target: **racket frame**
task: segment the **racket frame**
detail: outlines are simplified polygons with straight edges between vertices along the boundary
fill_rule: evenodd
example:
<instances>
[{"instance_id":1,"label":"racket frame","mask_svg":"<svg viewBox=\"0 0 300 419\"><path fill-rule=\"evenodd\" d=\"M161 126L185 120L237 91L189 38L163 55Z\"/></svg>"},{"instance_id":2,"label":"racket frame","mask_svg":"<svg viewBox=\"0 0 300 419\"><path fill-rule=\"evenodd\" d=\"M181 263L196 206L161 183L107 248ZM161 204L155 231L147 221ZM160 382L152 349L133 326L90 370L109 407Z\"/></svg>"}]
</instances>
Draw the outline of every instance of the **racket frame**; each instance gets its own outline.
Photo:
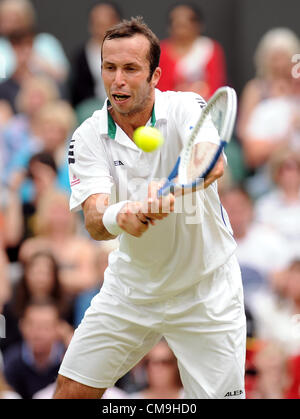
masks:
<instances>
[{"instance_id":1,"label":"racket frame","mask_svg":"<svg viewBox=\"0 0 300 419\"><path fill-rule=\"evenodd\" d=\"M235 90L227 86L219 88L209 100L203 109L199 118L189 138L187 143L183 148L177 160L164 185L158 190L157 195L159 197L166 195L169 193L176 195L181 195L187 192L193 192L200 188L206 177L214 167L224 148L229 142L231 138L236 118L237 108L237 98ZM209 165L204 173L203 173L192 182L188 183L184 183L180 182L185 166L182 162L189 162L191 155L195 139L198 134L203 122L212 108L219 99L221 95L227 95L227 111L225 114L225 118L220 135L220 143ZM172 180L178 176L179 178L179 183Z\"/></svg>"}]
</instances>

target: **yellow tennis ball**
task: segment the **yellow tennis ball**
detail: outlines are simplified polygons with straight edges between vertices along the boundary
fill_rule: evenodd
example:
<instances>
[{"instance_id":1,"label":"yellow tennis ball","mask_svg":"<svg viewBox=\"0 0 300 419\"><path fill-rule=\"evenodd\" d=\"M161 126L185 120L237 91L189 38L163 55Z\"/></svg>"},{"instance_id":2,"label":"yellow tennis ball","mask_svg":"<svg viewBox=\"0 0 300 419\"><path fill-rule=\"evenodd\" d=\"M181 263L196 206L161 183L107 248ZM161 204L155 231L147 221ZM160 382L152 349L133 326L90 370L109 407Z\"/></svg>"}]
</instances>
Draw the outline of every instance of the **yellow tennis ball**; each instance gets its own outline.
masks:
<instances>
[{"instance_id":1,"label":"yellow tennis ball","mask_svg":"<svg viewBox=\"0 0 300 419\"><path fill-rule=\"evenodd\" d=\"M162 135L160 131L156 128L152 127L141 126L134 131L133 136L134 141L139 148L146 152L152 152L154 151L163 144L164 140Z\"/></svg>"}]
</instances>

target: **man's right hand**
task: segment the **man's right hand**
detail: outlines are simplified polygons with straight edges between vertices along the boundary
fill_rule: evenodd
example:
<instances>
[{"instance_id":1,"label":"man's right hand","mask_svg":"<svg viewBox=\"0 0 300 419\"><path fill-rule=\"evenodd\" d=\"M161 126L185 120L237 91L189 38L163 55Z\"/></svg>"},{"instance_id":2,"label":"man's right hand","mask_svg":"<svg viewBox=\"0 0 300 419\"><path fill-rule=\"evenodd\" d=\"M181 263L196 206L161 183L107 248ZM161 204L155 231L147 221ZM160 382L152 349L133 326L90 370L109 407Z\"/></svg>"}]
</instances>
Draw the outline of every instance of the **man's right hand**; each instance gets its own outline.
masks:
<instances>
[{"instance_id":1,"label":"man's right hand","mask_svg":"<svg viewBox=\"0 0 300 419\"><path fill-rule=\"evenodd\" d=\"M170 194L161 198L157 198L157 191L163 185L158 182L151 182L148 188L148 198L143 202L130 202L124 205L117 217L117 221L120 227L129 234L139 238L149 228L149 224L155 225L155 221L164 219L172 212L174 211L174 205L175 199L174 195Z\"/></svg>"},{"instance_id":2,"label":"man's right hand","mask_svg":"<svg viewBox=\"0 0 300 419\"><path fill-rule=\"evenodd\" d=\"M124 206L120 211L117 216L117 222L120 227L127 233L136 237L140 237L149 227L148 221L145 216L141 213L142 207L142 202L127 202Z\"/></svg>"}]
</instances>

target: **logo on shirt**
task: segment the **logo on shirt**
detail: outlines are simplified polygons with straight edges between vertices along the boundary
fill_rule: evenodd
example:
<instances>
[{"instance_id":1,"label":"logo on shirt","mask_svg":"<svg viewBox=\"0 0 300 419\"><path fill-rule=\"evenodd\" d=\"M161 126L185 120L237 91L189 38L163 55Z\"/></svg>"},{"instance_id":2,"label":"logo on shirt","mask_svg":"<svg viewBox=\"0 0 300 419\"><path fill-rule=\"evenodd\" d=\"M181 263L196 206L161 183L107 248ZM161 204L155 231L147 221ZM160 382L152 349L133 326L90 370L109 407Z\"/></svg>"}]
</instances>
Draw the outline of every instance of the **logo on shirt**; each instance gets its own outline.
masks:
<instances>
[{"instance_id":1,"label":"logo on shirt","mask_svg":"<svg viewBox=\"0 0 300 419\"><path fill-rule=\"evenodd\" d=\"M69 150L68 155L68 162L69 164L73 164L75 163L74 152L74 144L75 140L73 138L70 142Z\"/></svg>"},{"instance_id":2,"label":"logo on shirt","mask_svg":"<svg viewBox=\"0 0 300 419\"><path fill-rule=\"evenodd\" d=\"M71 184L71 188L72 187L80 183L80 179L75 176L77 175L73 175L73 176L70 186Z\"/></svg>"},{"instance_id":3,"label":"logo on shirt","mask_svg":"<svg viewBox=\"0 0 300 419\"><path fill-rule=\"evenodd\" d=\"M125 164L123 162L119 160L115 160L114 163L115 166L120 166Z\"/></svg>"},{"instance_id":4,"label":"logo on shirt","mask_svg":"<svg viewBox=\"0 0 300 419\"><path fill-rule=\"evenodd\" d=\"M207 104L205 100L201 98L198 98L197 96L196 101L199 105L200 105L201 109L205 108Z\"/></svg>"}]
</instances>

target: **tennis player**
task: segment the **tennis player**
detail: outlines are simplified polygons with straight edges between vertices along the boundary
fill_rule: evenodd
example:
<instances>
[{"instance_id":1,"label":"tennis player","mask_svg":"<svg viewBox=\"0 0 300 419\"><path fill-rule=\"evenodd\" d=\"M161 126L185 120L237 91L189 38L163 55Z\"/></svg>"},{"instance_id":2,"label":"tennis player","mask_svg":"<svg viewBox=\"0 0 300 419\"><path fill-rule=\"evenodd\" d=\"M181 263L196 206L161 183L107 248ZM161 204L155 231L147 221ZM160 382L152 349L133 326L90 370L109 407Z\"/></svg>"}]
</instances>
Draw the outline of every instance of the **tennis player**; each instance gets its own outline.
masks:
<instances>
[{"instance_id":1,"label":"tennis player","mask_svg":"<svg viewBox=\"0 0 300 419\"><path fill-rule=\"evenodd\" d=\"M155 88L162 72L159 66L160 47L158 39L140 18L133 18L117 25L107 31L102 46L102 75L108 98L102 110L96 112L77 129L71 141L69 158L72 193L70 204L72 210L83 209L86 228L94 240L108 240L119 236L120 244L118 249L110 254L109 263L101 291L93 299L67 350L60 368L55 398L98 398L133 366L164 336L176 356L185 392L186 398L244 398L245 320L240 270L234 254L236 247L226 212L222 208L217 191L217 179L224 172L222 159L206 180L205 189L197 193L196 203L202 208L200 217L189 217L187 209L176 210L176 201L171 193L162 199L156 199L157 183L150 183L155 179L166 178L203 107L203 99L195 93L173 92L161 92ZM165 139L164 146L152 153L146 153L137 148L132 139L134 129L142 125L155 126L161 131ZM214 132L208 128L207 139L214 141ZM150 184L149 193L145 193L144 183Z\"/></svg>"}]
</instances>

